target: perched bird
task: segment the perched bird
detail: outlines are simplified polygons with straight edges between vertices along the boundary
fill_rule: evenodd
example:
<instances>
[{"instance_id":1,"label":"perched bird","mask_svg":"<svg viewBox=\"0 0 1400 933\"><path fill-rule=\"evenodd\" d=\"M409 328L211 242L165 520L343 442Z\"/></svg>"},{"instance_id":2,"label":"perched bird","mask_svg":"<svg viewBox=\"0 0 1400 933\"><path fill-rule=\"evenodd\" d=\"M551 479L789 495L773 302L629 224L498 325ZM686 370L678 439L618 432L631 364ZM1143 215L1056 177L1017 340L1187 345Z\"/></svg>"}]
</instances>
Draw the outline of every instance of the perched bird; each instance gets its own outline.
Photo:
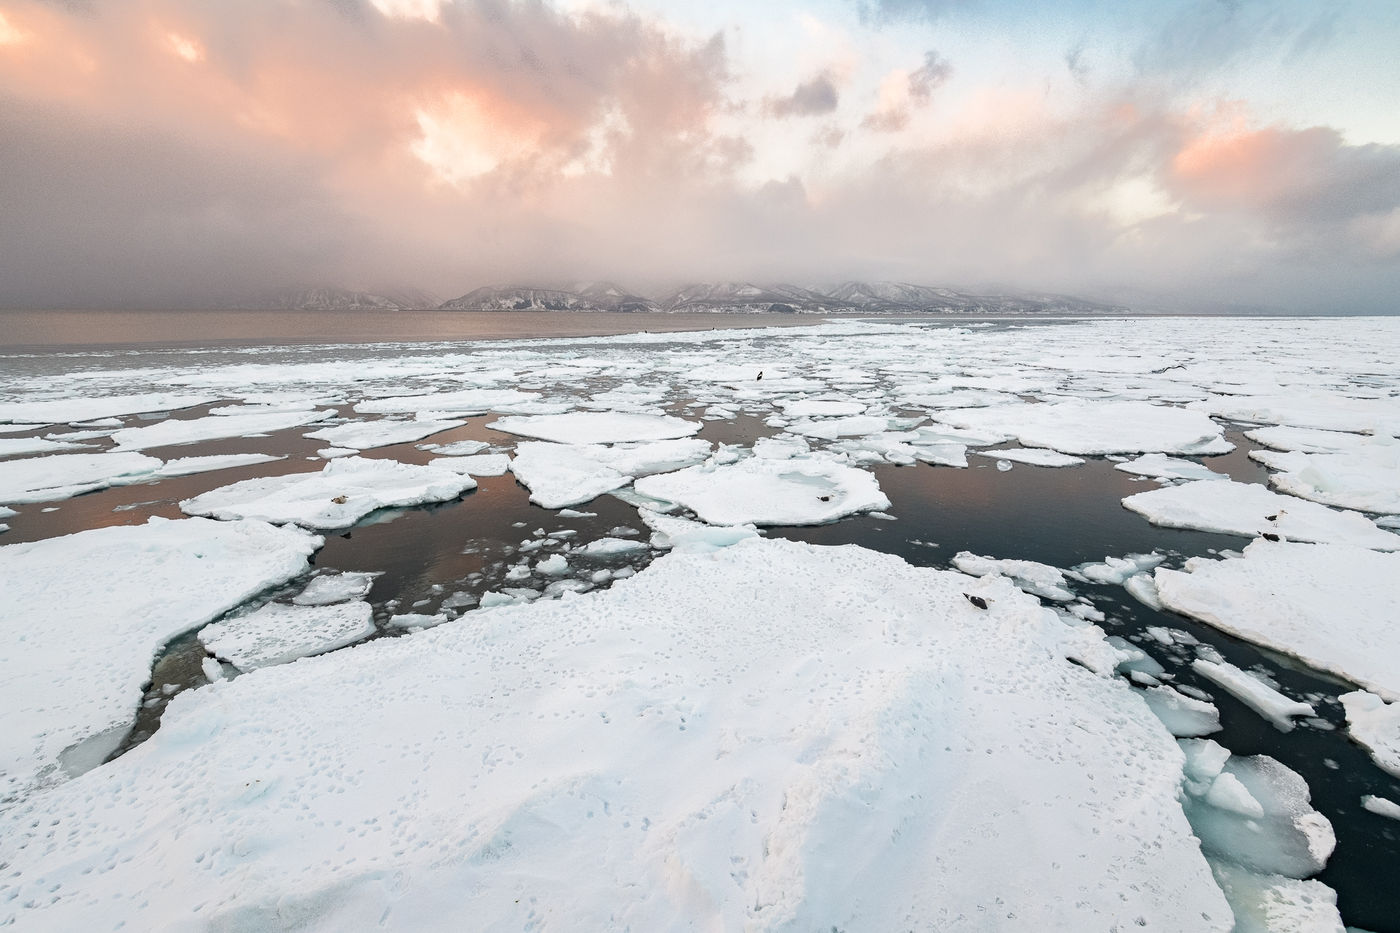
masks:
<instances>
[{"instance_id":1,"label":"perched bird","mask_svg":"<svg viewBox=\"0 0 1400 933\"><path fill-rule=\"evenodd\" d=\"M760 381L763 377L763 371L759 371L759 372L756 377L756 381Z\"/></svg>"},{"instance_id":2,"label":"perched bird","mask_svg":"<svg viewBox=\"0 0 1400 933\"><path fill-rule=\"evenodd\" d=\"M977 608L984 610L988 608L988 601L984 598L977 595L964 593L963 595Z\"/></svg>"}]
</instances>

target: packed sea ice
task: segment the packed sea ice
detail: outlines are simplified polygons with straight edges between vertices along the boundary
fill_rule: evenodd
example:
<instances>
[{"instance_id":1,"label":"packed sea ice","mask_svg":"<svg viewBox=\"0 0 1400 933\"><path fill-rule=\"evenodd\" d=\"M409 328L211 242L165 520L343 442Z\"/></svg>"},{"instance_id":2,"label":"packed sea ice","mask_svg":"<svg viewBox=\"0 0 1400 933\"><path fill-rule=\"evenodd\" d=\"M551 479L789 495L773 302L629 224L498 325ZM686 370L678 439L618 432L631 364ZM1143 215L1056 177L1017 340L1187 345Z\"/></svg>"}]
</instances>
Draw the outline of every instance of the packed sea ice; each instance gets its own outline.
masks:
<instances>
[{"instance_id":1,"label":"packed sea ice","mask_svg":"<svg viewBox=\"0 0 1400 933\"><path fill-rule=\"evenodd\" d=\"M1064 660L1100 636L1070 626L1004 582L980 581L992 607L979 611L962 596L969 579L864 550L752 539L713 552L674 552L606 592L477 612L471 620L265 670L177 697L153 739L105 767L0 812L0 919L22 927L151 929L198 912L200 925L225 929L295 923L303 930L414 930L521 927L556 916L573 928L896 929L912 919L949 932L1005 928L1230 931L1233 918L1177 800L1183 757L1133 689Z\"/></svg>"}]
</instances>

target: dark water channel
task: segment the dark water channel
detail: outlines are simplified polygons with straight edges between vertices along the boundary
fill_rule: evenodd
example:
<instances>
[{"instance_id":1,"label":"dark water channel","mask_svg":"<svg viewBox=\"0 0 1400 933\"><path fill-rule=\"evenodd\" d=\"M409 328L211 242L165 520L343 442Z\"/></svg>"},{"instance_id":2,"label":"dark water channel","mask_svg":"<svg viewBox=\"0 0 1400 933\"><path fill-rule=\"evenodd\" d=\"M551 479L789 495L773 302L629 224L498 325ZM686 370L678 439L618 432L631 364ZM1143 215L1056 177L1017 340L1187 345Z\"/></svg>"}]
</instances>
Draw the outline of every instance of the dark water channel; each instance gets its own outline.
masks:
<instances>
[{"instance_id":1,"label":"dark water channel","mask_svg":"<svg viewBox=\"0 0 1400 933\"><path fill-rule=\"evenodd\" d=\"M1316 807L1332 822L1339 844L1320 880L1336 890L1345 922L1378 933L1400 933L1400 824L1362 809L1364 793L1400 800L1400 781L1383 772L1345 734L1345 719L1336 697L1351 687L1183 617L1149 608L1131 598L1122 587L1077 583L1075 589L1108 615L1103 629L1134 643L1175 675L1175 683L1208 692L1220 711L1223 731L1210 737L1240 755L1269 754L1306 778ZM1019 464L999 472L992 457L969 456L969 468L884 466L873 468L897 520L858 516L824 526L773 528L766 533L822 545L855 544L892 554L918 566L943 567L962 549L991 557L1029 559L1062 568L1137 552L1165 552L1168 566L1178 566L1189 557L1244 547L1244 538L1160 528L1121 507L1122 497L1157 487L1114 469L1111 461L1095 457L1079 467L1052 469ZM396 613L463 615L485 594L509 586L542 589L549 581L541 577L507 578L523 541L550 536L555 543L529 555L531 564L559 542L581 544L604 536L649 536L634 507L608 494L575 509L586 514L570 517L530 504L527 491L508 475L478 478L479 487L454 501L428 507L377 513L350 530L327 533L312 570L380 572L370 593L380 638L403 634L388 623ZM273 452L288 455L281 461L104 490L57 503L21 506L0 542L7 545L107 525L141 523L149 516L180 517L177 501L241 479L321 469L320 441L305 438L306 426L269 435L147 451L164 458L221 453ZM1319 721L1282 733L1238 701L1192 673L1190 649L1164 645L1146 631L1152 626L1184 631L1240 668L1264 671L1286 694L1315 703ZM151 735L172 695L206 684L203 648L192 631L173 640L155 661L143 706L118 755ZM757 418L742 416L732 421L706 422L702 438L743 445L777 432ZM1236 452L1202 462L1241 481L1263 482L1267 473L1245 455L1252 445L1232 428ZM516 440L485 427L492 417L473 417L467 425L419 443L476 439L507 450ZM364 456L422 463L436 455L408 443L364 452ZM657 555L643 549L610 562L575 562L585 571L642 567ZM305 576L263 596L261 601L290 597L306 584ZM175 415L182 418L205 414L201 407Z\"/></svg>"}]
</instances>

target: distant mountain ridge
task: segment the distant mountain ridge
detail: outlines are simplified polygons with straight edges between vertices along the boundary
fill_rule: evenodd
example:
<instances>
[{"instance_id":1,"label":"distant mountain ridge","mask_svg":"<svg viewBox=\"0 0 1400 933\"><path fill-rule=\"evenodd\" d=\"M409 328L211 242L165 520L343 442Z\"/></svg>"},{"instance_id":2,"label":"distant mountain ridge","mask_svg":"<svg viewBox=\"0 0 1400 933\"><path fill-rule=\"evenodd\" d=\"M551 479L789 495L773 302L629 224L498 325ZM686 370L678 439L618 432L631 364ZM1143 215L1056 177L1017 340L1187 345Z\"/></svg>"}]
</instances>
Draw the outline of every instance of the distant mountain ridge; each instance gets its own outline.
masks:
<instances>
[{"instance_id":1,"label":"distant mountain ridge","mask_svg":"<svg viewBox=\"0 0 1400 933\"><path fill-rule=\"evenodd\" d=\"M643 296L607 280L552 287L507 285L481 287L444 302L429 293L411 289L373 292L327 287L296 287L273 292L256 299L251 307L296 310L399 310L649 312L776 313L804 314L843 312L876 313L967 313L1012 314L1053 313L1088 314L1125 312L1128 308L1071 296L1029 293L977 294L948 288L889 281L848 281L832 288L730 281L692 283L657 296Z\"/></svg>"}]
</instances>

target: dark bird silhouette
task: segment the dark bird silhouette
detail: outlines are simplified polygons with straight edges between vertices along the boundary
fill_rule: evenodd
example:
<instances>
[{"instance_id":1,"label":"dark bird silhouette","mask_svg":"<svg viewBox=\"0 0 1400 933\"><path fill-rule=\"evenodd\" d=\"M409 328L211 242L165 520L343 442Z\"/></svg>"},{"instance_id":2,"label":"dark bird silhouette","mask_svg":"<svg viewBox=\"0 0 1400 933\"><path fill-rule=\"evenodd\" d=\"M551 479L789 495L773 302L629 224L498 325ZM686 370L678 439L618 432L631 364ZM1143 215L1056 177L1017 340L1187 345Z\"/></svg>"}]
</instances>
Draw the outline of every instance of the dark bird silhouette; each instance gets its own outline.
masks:
<instances>
[{"instance_id":1,"label":"dark bird silhouette","mask_svg":"<svg viewBox=\"0 0 1400 933\"><path fill-rule=\"evenodd\" d=\"M1266 532L1262 534L1263 538L1270 541L1277 542L1281 540L1280 535Z\"/></svg>"},{"instance_id":2,"label":"dark bird silhouette","mask_svg":"<svg viewBox=\"0 0 1400 933\"><path fill-rule=\"evenodd\" d=\"M988 608L988 601L983 597L976 595L964 593L963 595L977 608L984 610Z\"/></svg>"},{"instance_id":3,"label":"dark bird silhouette","mask_svg":"<svg viewBox=\"0 0 1400 933\"><path fill-rule=\"evenodd\" d=\"M759 371L759 372L756 377L756 381L760 381L763 377L763 371Z\"/></svg>"}]
</instances>

